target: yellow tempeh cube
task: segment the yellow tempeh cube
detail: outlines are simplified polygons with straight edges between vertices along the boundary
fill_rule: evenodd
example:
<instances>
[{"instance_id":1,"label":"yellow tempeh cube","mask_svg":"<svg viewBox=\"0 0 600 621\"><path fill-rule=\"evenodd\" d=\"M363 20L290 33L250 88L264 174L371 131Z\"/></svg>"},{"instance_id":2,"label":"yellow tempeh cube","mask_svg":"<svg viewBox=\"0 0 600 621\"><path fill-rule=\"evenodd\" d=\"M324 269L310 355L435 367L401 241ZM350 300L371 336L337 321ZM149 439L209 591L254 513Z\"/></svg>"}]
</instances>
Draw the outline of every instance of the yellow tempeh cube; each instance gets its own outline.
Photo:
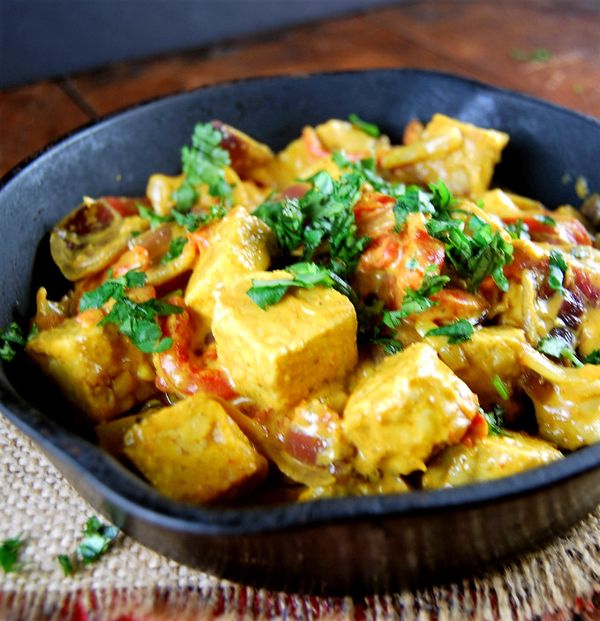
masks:
<instances>
[{"instance_id":1,"label":"yellow tempeh cube","mask_svg":"<svg viewBox=\"0 0 600 621\"><path fill-rule=\"evenodd\" d=\"M342 426L345 437L356 447L355 469L362 475L370 478L404 475L416 470L425 469L425 462L438 447L459 442L479 410L477 397L438 357L434 349L422 343L412 345L404 351L387 358L369 375L359 382L349 399L344 410Z\"/></svg>"},{"instance_id":2,"label":"yellow tempeh cube","mask_svg":"<svg viewBox=\"0 0 600 621\"><path fill-rule=\"evenodd\" d=\"M211 326L215 302L214 295L217 286L222 283L226 284L232 279L257 270L267 269L270 262L269 245L272 241L272 232L266 223L248 213L243 207L235 207L222 221L217 224L210 238L208 248L201 252L185 292L185 303L193 309L206 325Z\"/></svg>"},{"instance_id":3,"label":"yellow tempeh cube","mask_svg":"<svg viewBox=\"0 0 600 621\"><path fill-rule=\"evenodd\" d=\"M203 393L197 394L146 417L126 432L124 442L126 455L144 475L160 492L173 499L190 502L208 502L227 496L231 496L261 479L267 472L267 462L257 451L216 399Z\"/></svg>"},{"instance_id":4,"label":"yellow tempeh cube","mask_svg":"<svg viewBox=\"0 0 600 621\"><path fill-rule=\"evenodd\" d=\"M357 323L354 307L346 297L334 290L318 287L308 290L291 288L281 301L265 310L256 305L247 294L252 279L264 280L290 277L286 272L258 272L218 291L213 327L219 360L229 372L237 390L253 399L262 407L277 409L293 405L326 382L341 378L354 367L358 358L356 341Z\"/></svg>"},{"instance_id":5,"label":"yellow tempeh cube","mask_svg":"<svg viewBox=\"0 0 600 621\"><path fill-rule=\"evenodd\" d=\"M68 318L58 326L42 331L27 343L26 351L59 386L69 400L95 422L102 422L113 418L154 394L154 372L149 359L112 325L100 326L95 323Z\"/></svg>"}]
</instances>

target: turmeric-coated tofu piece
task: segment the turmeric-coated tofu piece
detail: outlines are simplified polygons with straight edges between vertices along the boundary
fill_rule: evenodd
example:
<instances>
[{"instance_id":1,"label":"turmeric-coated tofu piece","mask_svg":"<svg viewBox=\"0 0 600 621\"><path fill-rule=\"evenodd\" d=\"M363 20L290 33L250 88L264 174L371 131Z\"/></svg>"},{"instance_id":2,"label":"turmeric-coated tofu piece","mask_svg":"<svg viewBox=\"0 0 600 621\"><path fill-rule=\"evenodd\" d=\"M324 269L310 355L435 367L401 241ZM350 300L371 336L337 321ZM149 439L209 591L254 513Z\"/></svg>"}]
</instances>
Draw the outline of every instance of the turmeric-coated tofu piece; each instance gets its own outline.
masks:
<instances>
[{"instance_id":1,"label":"turmeric-coated tofu piece","mask_svg":"<svg viewBox=\"0 0 600 621\"><path fill-rule=\"evenodd\" d=\"M501 153L509 140L508 134L496 130L479 128L474 125L456 120L441 114L435 114L422 133L421 140L428 141L458 129L462 138L462 144L442 157L428 159L396 170L401 179L423 184L443 181L453 193L466 196L479 196L487 190L492 177L495 165L500 161Z\"/></svg>"},{"instance_id":2,"label":"turmeric-coated tofu piece","mask_svg":"<svg viewBox=\"0 0 600 621\"><path fill-rule=\"evenodd\" d=\"M125 453L145 477L163 494L176 500L197 503L209 502L225 497L230 497L258 483L266 475L267 463L216 399L204 393L197 394L146 417L141 422L134 425L125 435Z\"/></svg>"},{"instance_id":3,"label":"turmeric-coated tofu piece","mask_svg":"<svg viewBox=\"0 0 600 621\"><path fill-rule=\"evenodd\" d=\"M342 378L353 368L357 360L357 322L355 310L348 298L334 290L321 287L310 289L290 289L281 301L263 310L247 294L253 279L261 280L291 277L285 272L258 272L218 291L213 327L219 361L228 371L238 392L253 399L260 407L278 409L292 406L326 382Z\"/></svg>"},{"instance_id":4,"label":"turmeric-coated tofu piece","mask_svg":"<svg viewBox=\"0 0 600 621\"><path fill-rule=\"evenodd\" d=\"M493 326L477 329L469 340L456 344L449 344L445 337L436 337L434 346L438 351L440 357L478 396L481 406L487 410L497 403L501 403L503 407L511 417L519 411L522 400L517 398L521 391L519 383L523 372L519 357L526 342L524 331L516 328L500 326ZM508 401L499 394L492 381L495 377L499 378L508 390ZM428 339L433 342L434 338Z\"/></svg>"},{"instance_id":5,"label":"turmeric-coated tofu piece","mask_svg":"<svg viewBox=\"0 0 600 621\"><path fill-rule=\"evenodd\" d=\"M235 207L216 226L210 237L207 248L203 250L195 266L185 292L185 301L206 324L210 326L212 321L214 308L214 294L217 286L254 271L267 269L270 262L269 245L272 241L272 233L268 225L241 207Z\"/></svg>"},{"instance_id":6,"label":"turmeric-coated tofu piece","mask_svg":"<svg viewBox=\"0 0 600 621\"><path fill-rule=\"evenodd\" d=\"M436 449L459 442L462 438L479 409L477 397L438 357L434 349L422 342L412 345L402 352L386 358L375 371L357 384L346 405L343 415L343 433L357 450L354 466L359 474L369 478L394 477L425 469L425 463Z\"/></svg>"},{"instance_id":7,"label":"turmeric-coated tofu piece","mask_svg":"<svg viewBox=\"0 0 600 621\"><path fill-rule=\"evenodd\" d=\"M496 479L514 474L561 459L564 455L551 444L538 438L534 438L522 433L508 432L504 435L488 436L471 445L459 444L447 448L433 459L423 477L423 488L430 489L458 486L476 482Z\"/></svg>"},{"instance_id":8,"label":"turmeric-coated tofu piece","mask_svg":"<svg viewBox=\"0 0 600 621\"><path fill-rule=\"evenodd\" d=\"M42 331L28 342L26 351L59 386L70 402L97 424L113 418L152 396L155 392L154 381L154 371L149 358L138 349L112 325L99 326L96 319L90 321L89 314L66 320L58 326Z\"/></svg>"}]
</instances>

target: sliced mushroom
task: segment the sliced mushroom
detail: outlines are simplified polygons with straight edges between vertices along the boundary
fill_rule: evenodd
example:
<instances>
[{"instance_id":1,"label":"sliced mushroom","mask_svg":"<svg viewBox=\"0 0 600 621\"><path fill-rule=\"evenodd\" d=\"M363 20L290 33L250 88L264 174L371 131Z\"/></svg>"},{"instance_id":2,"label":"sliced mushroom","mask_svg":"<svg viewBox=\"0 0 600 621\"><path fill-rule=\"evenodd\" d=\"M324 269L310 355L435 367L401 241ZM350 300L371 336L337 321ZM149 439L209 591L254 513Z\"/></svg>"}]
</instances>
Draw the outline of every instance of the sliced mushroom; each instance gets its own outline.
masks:
<instances>
[{"instance_id":1,"label":"sliced mushroom","mask_svg":"<svg viewBox=\"0 0 600 621\"><path fill-rule=\"evenodd\" d=\"M106 268L127 248L127 243L133 232L145 231L149 226L148 221L136 215L123 215L133 211L118 209L105 197L97 200L89 199L61 220L53 229L50 239L50 246L52 257L66 278L74 281L90 276ZM133 205L139 201L135 199L128 199Z\"/></svg>"}]
</instances>

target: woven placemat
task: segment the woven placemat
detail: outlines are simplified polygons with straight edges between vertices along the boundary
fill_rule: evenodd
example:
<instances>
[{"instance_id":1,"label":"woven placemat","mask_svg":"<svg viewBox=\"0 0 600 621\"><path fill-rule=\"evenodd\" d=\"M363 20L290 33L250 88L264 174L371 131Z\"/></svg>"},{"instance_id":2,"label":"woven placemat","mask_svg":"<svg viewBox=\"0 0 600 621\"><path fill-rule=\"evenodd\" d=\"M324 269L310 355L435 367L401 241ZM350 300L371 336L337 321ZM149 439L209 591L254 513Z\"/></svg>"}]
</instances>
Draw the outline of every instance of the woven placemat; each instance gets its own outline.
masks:
<instances>
[{"instance_id":1,"label":"woven placemat","mask_svg":"<svg viewBox=\"0 0 600 621\"><path fill-rule=\"evenodd\" d=\"M517 620L564 621L576 618L589 620L600 618L600 510L540 551L525 556L488 575L445 586L366 599L305 597L258 590L224 581L171 561L123 535L100 561L71 577L65 579L56 559L58 554L73 550L79 541L83 524L94 511L73 489L39 450L0 414L0 540L22 534L26 542L21 557L25 565L19 573L0 574L0 618L9 621L115 621L178 620L220 618L338 619L351 617L363 619L442 620Z\"/></svg>"}]
</instances>

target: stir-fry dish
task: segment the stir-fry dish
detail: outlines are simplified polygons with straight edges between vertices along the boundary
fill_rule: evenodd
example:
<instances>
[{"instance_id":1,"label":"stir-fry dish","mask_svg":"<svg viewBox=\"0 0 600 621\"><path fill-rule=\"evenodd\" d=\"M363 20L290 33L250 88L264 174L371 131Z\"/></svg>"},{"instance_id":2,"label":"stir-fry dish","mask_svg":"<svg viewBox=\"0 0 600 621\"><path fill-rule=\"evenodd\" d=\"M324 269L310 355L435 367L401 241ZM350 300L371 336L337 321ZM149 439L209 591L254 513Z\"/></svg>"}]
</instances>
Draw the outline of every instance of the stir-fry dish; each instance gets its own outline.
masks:
<instances>
[{"instance_id":1,"label":"stir-fry dish","mask_svg":"<svg viewBox=\"0 0 600 621\"><path fill-rule=\"evenodd\" d=\"M191 145L183 147L181 176L151 175L145 198L90 197L55 226L50 239L52 257L73 288L61 301L50 301L43 287L37 293L37 310L27 340L13 324L3 335L3 353L26 339L25 350L96 430L101 446L131 466L167 497L194 503L278 497L301 500L344 495L394 493L456 486L505 476L558 460L570 451L600 441L600 251L594 247L595 228L600 224L600 195L589 195L580 211L567 205L551 211L535 200L488 187L509 135L436 114L427 124L411 120L397 146L374 125L355 116L306 128L279 154L232 127L217 121L195 125Z\"/></svg>"}]
</instances>

